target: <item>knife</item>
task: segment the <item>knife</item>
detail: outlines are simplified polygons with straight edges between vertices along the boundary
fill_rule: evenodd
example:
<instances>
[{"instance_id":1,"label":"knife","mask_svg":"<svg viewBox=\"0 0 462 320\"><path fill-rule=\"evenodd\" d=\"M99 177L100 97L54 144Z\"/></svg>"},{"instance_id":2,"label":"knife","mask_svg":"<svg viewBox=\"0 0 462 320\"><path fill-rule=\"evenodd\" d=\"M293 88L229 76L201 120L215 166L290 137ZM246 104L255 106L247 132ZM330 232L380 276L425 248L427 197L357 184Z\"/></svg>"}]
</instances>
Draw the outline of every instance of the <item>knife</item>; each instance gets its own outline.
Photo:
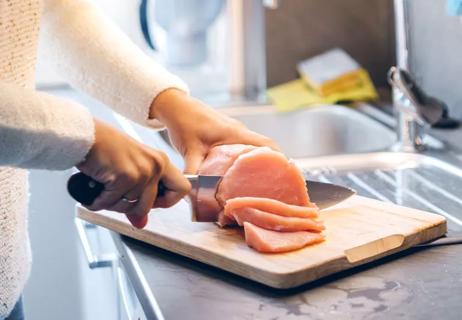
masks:
<instances>
[{"instance_id":1,"label":"knife","mask_svg":"<svg viewBox=\"0 0 462 320\"><path fill-rule=\"evenodd\" d=\"M309 191L310 200L316 204L321 209L325 209L345 200L356 193L353 189L343 186L316 181L306 180L306 184ZM101 193L104 189L105 185L80 172L72 175L68 181L67 188L70 195L78 202L86 206L90 206L93 202ZM197 190L202 189L209 189L215 191L222 177L223 176L193 175L185 175L192 185L192 194L197 194ZM162 196L167 190L161 180L158 187L158 196ZM209 222L209 219L200 219L200 215L192 215L197 218L197 222Z\"/></svg>"}]
</instances>

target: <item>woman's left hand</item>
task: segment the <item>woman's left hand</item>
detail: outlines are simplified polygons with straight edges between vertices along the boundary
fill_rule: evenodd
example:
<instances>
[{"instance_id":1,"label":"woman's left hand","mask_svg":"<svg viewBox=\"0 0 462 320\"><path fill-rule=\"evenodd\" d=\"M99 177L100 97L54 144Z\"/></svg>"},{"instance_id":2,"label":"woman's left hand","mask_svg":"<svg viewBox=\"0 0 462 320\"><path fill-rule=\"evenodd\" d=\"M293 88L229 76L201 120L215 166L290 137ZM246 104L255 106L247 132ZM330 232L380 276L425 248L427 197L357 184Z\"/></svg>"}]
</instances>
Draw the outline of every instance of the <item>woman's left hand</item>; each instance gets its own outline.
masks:
<instances>
[{"instance_id":1,"label":"woman's left hand","mask_svg":"<svg viewBox=\"0 0 462 320\"><path fill-rule=\"evenodd\" d=\"M171 140L177 150L181 153L185 160L185 173L196 173L207 154L210 148L218 145L229 144L246 144L258 146L267 146L277 150L277 146L271 139L247 129L243 124L236 120L228 117L205 105L198 100L190 97L181 91L174 89L168 89L159 95L152 104L150 116L157 119L166 125Z\"/></svg>"}]
</instances>

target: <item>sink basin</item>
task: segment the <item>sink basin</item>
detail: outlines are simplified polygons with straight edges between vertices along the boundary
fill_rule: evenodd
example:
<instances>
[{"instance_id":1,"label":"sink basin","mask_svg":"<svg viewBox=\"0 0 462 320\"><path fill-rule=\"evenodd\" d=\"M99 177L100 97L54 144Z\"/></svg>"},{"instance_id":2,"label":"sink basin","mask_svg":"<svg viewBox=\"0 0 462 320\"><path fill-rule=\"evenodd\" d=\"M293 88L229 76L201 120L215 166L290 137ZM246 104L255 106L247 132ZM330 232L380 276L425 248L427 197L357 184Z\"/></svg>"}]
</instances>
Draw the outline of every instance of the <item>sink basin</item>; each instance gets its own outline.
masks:
<instances>
[{"instance_id":1,"label":"sink basin","mask_svg":"<svg viewBox=\"0 0 462 320\"><path fill-rule=\"evenodd\" d=\"M391 146L395 140L395 134L382 124L355 110L347 107L335 105L324 105L319 107L287 113L276 113L272 107L246 107L224 110L225 113L237 119L253 130L269 137L276 141L284 153L291 158L298 158L327 155L350 153L357 153L383 150Z\"/></svg>"},{"instance_id":2,"label":"sink basin","mask_svg":"<svg viewBox=\"0 0 462 320\"><path fill-rule=\"evenodd\" d=\"M307 178L314 180L339 184L349 186L356 190L360 195L440 214L447 217L449 231L462 231L462 210L462 171L458 166L431 156L423 154L392 152L376 152L372 153L342 155L302 159L295 160L304 171Z\"/></svg>"}]
</instances>

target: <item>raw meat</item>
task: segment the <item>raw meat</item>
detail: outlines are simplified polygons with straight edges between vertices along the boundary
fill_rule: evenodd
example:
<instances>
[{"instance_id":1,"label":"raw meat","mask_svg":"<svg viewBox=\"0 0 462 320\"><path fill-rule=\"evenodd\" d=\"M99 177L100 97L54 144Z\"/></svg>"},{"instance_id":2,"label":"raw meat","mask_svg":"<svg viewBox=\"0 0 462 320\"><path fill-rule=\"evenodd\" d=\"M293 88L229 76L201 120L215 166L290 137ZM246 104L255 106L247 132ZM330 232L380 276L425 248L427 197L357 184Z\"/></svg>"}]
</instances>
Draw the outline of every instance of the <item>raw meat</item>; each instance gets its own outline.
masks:
<instances>
[{"instance_id":1,"label":"raw meat","mask_svg":"<svg viewBox=\"0 0 462 320\"><path fill-rule=\"evenodd\" d=\"M223 176L216 190L199 189L196 196L195 207L198 220L218 221L219 226L233 225L237 223L244 227L247 244L260 252L283 252L297 249L312 243L316 243L325 239L319 234L324 228L322 222L317 221L319 209L310 201L304 179L299 169L282 154L265 147L258 147L243 145L225 145L212 148L200 168L199 174L206 175L219 175Z\"/></svg>"},{"instance_id":2,"label":"raw meat","mask_svg":"<svg viewBox=\"0 0 462 320\"><path fill-rule=\"evenodd\" d=\"M227 200L238 197L257 197L274 199L288 204L302 206L310 206L310 203L307 190L303 176L298 168L285 157L282 153L276 152L266 147L256 148L243 154L238 157L225 173L219 186L216 196L222 207Z\"/></svg>"},{"instance_id":3,"label":"raw meat","mask_svg":"<svg viewBox=\"0 0 462 320\"><path fill-rule=\"evenodd\" d=\"M200 168L198 173L204 175L224 175L234 162L240 155L249 151L256 148L256 147L248 145L238 144L231 145L223 145L217 146L211 149L207 155Z\"/></svg>"},{"instance_id":4,"label":"raw meat","mask_svg":"<svg viewBox=\"0 0 462 320\"><path fill-rule=\"evenodd\" d=\"M317 218L319 209L315 205L311 203L312 206L300 206L290 205L280 201L268 198L246 197L238 197L231 199L227 200L225 205L224 212L226 216L231 217L233 216L233 211L240 208L249 207L261 210L270 213L277 215L289 217L310 218Z\"/></svg>"},{"instance_id":5,"label":"raw meat","mask_svg":"<svg viewBox=\"0 0 462 320\"><path fill-rule=\"evenodd\" d=\"M233 164L237 157L255 148L254 146L239 144L235 144L231 145L223 145L212 148L199 169L198 174L205 175L224 175ZM222 212L223 207L218 202L215 196L215 190L205 189L199 189L195 201L195 211L198 218L202 221L218 221L218 224L222 226L233 224L234 220L224 216Z\"/></svg>"},{"instance_id":6,"label":"raw meat","mask_svg":"<svg viewBox=\"0 0 462 320\"><path fill-rule=\"evenodd\" d=\"M249 222L264 229L284 232L305 231L321 232L324 228L323 223L308 218L290 217L286 217L270 213L268 213L252 207L243 207L232 211L234 218L240 226L243 226L244 222Z\"/></svg>"},{"instance_id":7,"label":"raw meat","mask_svg":"<svg viewBox=\"0 0 462 320\"><path fill-rule=\"evenodd\" d=\"M324 236L318 233L313 233L305 231L293 232L287 233L268 230L263 229L248 222L244 222L244 227L246 243L251 247L260 252L267 253L275 253L286 252L300 249L308 245L318 243L324 241Z\"/></svg>"}]
</instances>

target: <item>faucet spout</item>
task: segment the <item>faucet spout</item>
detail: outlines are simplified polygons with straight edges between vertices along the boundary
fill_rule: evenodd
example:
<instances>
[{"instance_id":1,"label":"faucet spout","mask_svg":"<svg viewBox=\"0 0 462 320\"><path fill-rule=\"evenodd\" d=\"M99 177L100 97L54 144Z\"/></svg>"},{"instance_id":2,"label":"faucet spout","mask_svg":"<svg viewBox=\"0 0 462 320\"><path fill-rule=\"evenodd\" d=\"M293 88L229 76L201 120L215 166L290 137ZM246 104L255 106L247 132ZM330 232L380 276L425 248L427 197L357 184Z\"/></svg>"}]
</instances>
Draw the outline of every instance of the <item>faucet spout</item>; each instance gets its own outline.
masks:
<instances>
[{"instance_id":1,"label":"faucet spout","mask_svg":"<svg viewBox=\"0 0 462 320\"><path fill-rule=\"evenodd\" d=\"M397 67L392 67L388 73L388 81L393 89L395 110L397 111L398 123L397 133L399 138L395 149L408 152L421 151L425 149L424 136L424 128L436 124L446 117L447 112L447 108L443 101L427 95L416 83L408 72Z\"/></svg>"}]
</instances>

